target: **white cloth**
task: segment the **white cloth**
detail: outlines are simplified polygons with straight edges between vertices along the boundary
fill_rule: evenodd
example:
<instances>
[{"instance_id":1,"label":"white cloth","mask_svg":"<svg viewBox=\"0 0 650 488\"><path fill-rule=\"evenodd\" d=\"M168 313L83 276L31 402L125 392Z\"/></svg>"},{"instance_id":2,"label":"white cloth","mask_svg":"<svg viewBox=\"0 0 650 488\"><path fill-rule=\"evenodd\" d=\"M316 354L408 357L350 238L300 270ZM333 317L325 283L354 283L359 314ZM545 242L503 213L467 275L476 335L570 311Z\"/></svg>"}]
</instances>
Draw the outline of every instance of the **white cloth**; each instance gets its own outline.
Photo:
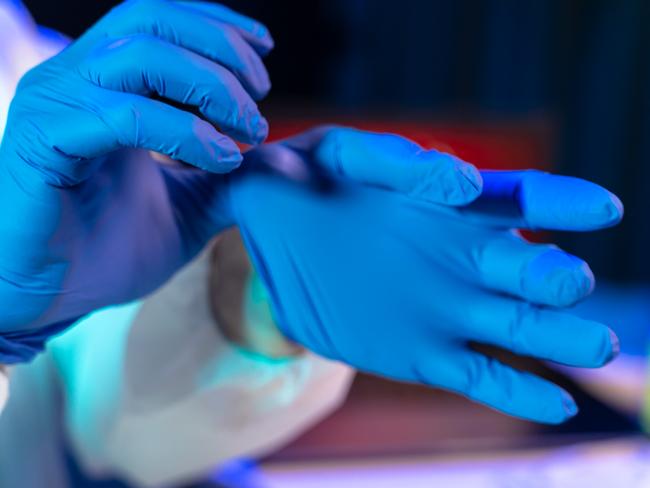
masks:
<instances>
[{"instance_id":1,"label":"white cloth","mask_svg":"<svg viewBox=\"0 0 650 488\"><path fill-rule=\"evenodd\" d=\"M46 352L30 364L13 367L10 399L0 421L0 486L64 488L69 485L61 449L66 441L85 470L97 476L121 476L137 486L161 486L196 478L225 460L242 455L257 456L272 451L336 408L345 398L354 373L347 367L307 353L298 358L281 361L264 360L235 349L220 335L210 313L208 301L208 258L206 253L175 276L167 285L144 301L100 311L81 321L76 327L51 342ZM17 2L0 0L0 134L18 78L31 66L54 52L52 41L40 39L37 28ZM0 405L8 378L0 371Z\"/></svg>"},{"instance_id":2,"label":"white cloth","mask_svg":"<svg viewBox=\"0 0 650 488\"><path fill-rule=\"evenodd\" d=\"M290 360L265 360L238 350L221 337L210 314L207 290L209 259L206 253L143 302L107 309L93 314L50 343L46 353L31 364L16 366L12 374L12 396L0 421L0 486L63 488L68 485L59 450L65 438L85 471L98 478L119 476L136 486L164 486L196 479L224 461L241 456L260 456L277 449L339 406L347 394L353 373L349 368L308 353Z\"/></svg>"},{"instance_id":3,"label":"white cloth","mask_svg":"<svg viewBox=\"0 0 650 488\"><path fill-rule=\"evenodd\" d=\"M9 105L15 91L17 81L28 68L27 66L36 64L39 60L36 51L36 41L37 29L30 17L16 3L5 0L0 0L0 141L4 131ZM8 396L8 380L6 368L0 368L0 413L6 403Z\"/></svg>"},{"instance_id":4,"label":"white cloth","mask_svg":"<svg viewBox=\"0 0 650 488\"><path fill-rule=\"evenodd\" d=\"M62 46L60 37L43 35L28 13L19 2L7 0L0 0L0 141L4 132L8 112L18 81L26 71L43 60L51 56L59 50ZM7 368L0 368L0 413L6 403L9 393L8 372Z\"/></svg>"},{"instance_id":5,"label":"white cloth","mask_svg":"<svg viewBox=\"0 0 650 488\"><path fill-rule=\"evenodd\" d=\"M307 354L299 358L279 361L265 360L236 349L221 337L212 319L207 292L209 257L204 254L145 302L103 311L88 318L72 331L52 344L51 353L64 383L68 435L79 459L88 470L99 475L117 472L138 485L153 486L190 479L229 459L244 455L257 456L271 452L341 404L347 392L352 375L347 367Z\"/></svg>"},{"instance_id":6,"label":"white cloth","mask_svg":"<svg viewBox=\"0 0 650 488\"><path fill-rule=\"evenodd\" d=\"M0 367L0 413L6 404L8 398L9 390L9 385L6 368L1 366Z\"/></svg>"},{"instance_id":7,"label":"white cloth","mask_svg":"<svg viewBox=\"0 0 650 488\"><path fill-rule=\"evenodd\" d=\"M26 9L21 6L19 2L7 0L0 0L0 138L4 132L8 110L18 81L24 73L40 62L56 53L62 46L62 37L45 35L33 21Z\"/></svg>"}]
</instances>

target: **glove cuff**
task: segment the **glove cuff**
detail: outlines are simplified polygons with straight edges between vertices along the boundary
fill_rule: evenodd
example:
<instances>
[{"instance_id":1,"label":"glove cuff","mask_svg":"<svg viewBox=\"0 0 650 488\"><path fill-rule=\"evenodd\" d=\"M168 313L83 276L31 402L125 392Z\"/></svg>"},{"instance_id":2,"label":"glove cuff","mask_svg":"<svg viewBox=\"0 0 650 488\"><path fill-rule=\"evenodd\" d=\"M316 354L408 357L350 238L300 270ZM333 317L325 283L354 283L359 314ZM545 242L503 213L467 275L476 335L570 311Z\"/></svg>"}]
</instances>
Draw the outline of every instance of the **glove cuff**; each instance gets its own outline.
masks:
<instances>
[{"instance_id":1,"label":"glove cuff","mask_svg":"<svg viewBox=\"0 0 650 488\"><path fill-rule=\"evenodd\" d=\"M0 364L12 364L30 362L37 355L44 351L47 340L72 325L77 319L57 323L34 332L1 333L0 338Z\"/></svg>"}]
</instances>

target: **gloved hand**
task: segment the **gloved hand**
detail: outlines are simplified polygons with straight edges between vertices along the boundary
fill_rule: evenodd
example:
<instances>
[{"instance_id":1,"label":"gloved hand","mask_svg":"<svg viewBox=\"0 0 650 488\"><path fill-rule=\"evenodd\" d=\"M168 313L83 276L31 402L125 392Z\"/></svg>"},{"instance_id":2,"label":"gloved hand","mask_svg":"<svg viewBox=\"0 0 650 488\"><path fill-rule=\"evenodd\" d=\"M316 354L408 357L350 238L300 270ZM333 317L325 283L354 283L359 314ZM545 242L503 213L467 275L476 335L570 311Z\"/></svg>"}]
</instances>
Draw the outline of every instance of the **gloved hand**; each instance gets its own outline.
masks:
<instances>
[{"instance_id":1,"label":"gloved hand","mask_svg":"<svg viewBox=\"0 0 650 488\"><path fill-rule=\"evenodd\" d=\"M533 171L511 172L483 172L483 194L470 206L455 208L438 204L442 186L436 172L452 159L434 151L424 151L398 137L335 128L317 130L278 144L264 145L246 154L246 169L229 175L229 203L248 249L267 288L277 322L287 337L324 356L347 363L361 370L397 379L445 388L512 415L541 422L559 423L574 415L578 408L567 392L540 377L515 370L470 348L470 342L494 345L522 354L577 367L600 367L612 359L619 349L616 337L606 325L578 318L559 309L577 302L591 292L595 282L587 263L550 245L527 243L513 228L591 231L616 224L623 215L620 200L599 186L585 181Z\"/></svg>"},{"instance_id":2,"label":"gloved hand","mask_svg":"<svg viewBox=\"0 0 650 488\"><path fill-rule=\"evenodd\" d=\"M63 52L29 72L21 82L14 98L0 152L0 304L0 364L28 360L41 348L45 339L98 307L132 300L157 288L179 268L190 260L220 228L220 215L210 214L209 226L202 217L206 210L195 207L210 203L191 193L175 175L176 171L155 162L147 151L117 150L124 147L153 150L215 173L230 171L243 160L234 139L256 145L266 137L267 125L253 100L263 97L271 86L261 58L274 44L265 26L212 3L156 0L141 0L122 3ZM183 108L196 109L200 117Z\"/></svg>"},{"instance_id":3,"label":"gloved hand","mask_svg":"<svg viewBox=\"0 0 650 488\"><path fill-rule=\"evenodd\" d=\"M41 349L46 339L96 309L142 297L162 285L176 271L194 257L222 228L233 224L224 201L227 182L217 174L157 163L144 149L153 150L215 173L229 171L241 163L240 151L228 136L255 144L264 138L268 127L252 99L262 97L270 87L261 58L274 45L265 27L218 5L199 2L140 0L121 4L65 51L24 76L12 105L8 127L0 149L0 202L5 210L0 217L0 303L7 304L0 312L0 364L29 360ZM463 203L477 196L479 189L474 168L450 157L427 181L452 202ZM180 103L198 109L200 117L175 106Z\"/></svg>"}]
</instances>

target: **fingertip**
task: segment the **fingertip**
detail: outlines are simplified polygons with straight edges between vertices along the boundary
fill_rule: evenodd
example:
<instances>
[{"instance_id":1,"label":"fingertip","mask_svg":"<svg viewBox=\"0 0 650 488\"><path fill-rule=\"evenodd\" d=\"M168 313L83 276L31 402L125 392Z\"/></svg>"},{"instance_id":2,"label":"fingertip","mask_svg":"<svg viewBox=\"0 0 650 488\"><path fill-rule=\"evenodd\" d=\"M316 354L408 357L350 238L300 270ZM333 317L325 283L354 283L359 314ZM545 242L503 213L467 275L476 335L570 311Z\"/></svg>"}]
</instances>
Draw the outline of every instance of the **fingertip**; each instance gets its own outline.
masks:
<instances>
[{"instance_id":1,"label":"fingertip","mask_svg":"<svg viewBox=\"0 0 650 488\"><path fill-rule=\"evenodd\" d=\"M262 56L274 48L274 42L269 30L265 25L258 21L249 17L240 14L225 6L213 3L205 2L183 1L181 3L187 7L199 10L215 17L221 21L236 27L245 38Z\"/></svg>"},{"instance_id":2,"label":"fingertip","mask_svg":"<svg viewBox=\"0 0 650 488\"><path fill-rule=\"evenodd\" d=\"M597 184L582 179L539 172L528 172L522 182L522 190L520 194L522 207L526 212L526 218L535 228L575 231L589 231L601 229L616 225L623 217L623 205L618 197Z\"/></svg>"},{"instance_id":3,"label":"fingertip","mask_svg":"<svg viewBox=\"0 0 650 488\"><path fill-rule=\"evenodd\" d=\"M224 158L219 160L219 173L225 173L230 172L240 167L243 161L243 156L240 154Z\"/></svg>"},{"instance_id":4,"label":"fingertip","mask_svg":"<svg viewBox=\"0 0 650 488\"><path fill-rule=\"evenodd\" d=\"M592 293L595 287L595 277L588 264L580 260L575 260L581 263L576 268L570 269L562 273L558 280L556 299L556 306L561 307L568 307L573 305L584 299Z\"/></svg>"},{"instance_id":5,"label":"fingertip","mask_svg":"<svg viewBox=\"0 0 650 488\"><path fill-rule=\"evenodd\" d=\"M600 368L612 362L620 353L620 342L614 331L610 328L602 324L596 322L592 322L592 327L596 328L595 333L592 340L590 341L585 336L585 356L591 356L585 359L584 364L575 365L590 368Z\"/></svg>"},{"instance_id":6,"label":"fingertip","mask_svg":"<svg viewBox=\"0 0 650 488\"><path fill-rule=\"evenodd\" d=\"M618 337L612 329L609 329L610 351L608 363L613 360L620 354L620 341Z\"/></svg>"},{"instance_id":7,"label":"fingertip","mask_svg":"<svg viewBox=\"0 0 650 488\"><path fill-rule=\"evenodd\" d=\"M578 258L558 249L551 249L535 257L527 266L524 272L523 287L527 296L538 303L558 307L565 307L573 305L591 294L595 286L595 277L587 263Z\"/></svg>"},{"instance_id":8,"label":"fingertip","mask_svg":"<svg viewBox=\"0 0 650 488\"><path fill-rule=\"evenodd\" d=\"M624 207L622 201L614 194L594 183L583 181L583 193L582 207L576 207L583 210L578 216L582 216L583 224L581 230L595 230L607 228L615 226L622 220L624 213Z\"/></svg>"},{"instance_id":9,"label":"fingertip","mask_svg":"<svg viewBox=\"0 0 650 488\"><path fill-rule=\"evenodd\" d=\"M271 89L271 81L267 70L261 59L254 53L252 53L249 60L249 64L253 73L250 82L250 90L252 98L256 101L259 101L267 96Z\"/></svg>"},{"instance_id":10,"label":"fingertip","mask_svg":"<svg viewBox=\"0 0 650 488\"><path fill-rule=\"evenodd\" d=\"M480 172L476 167L468 163L463 163L460 167L460 172L463 178L461 183L466 199L465 203L469 203L477 198L481 194L483 185L483 180Z\"/></svg>"},{"instance_id":11,"label":"fingertip","mask_svg":"<svg viewBox=\"0 0 650 488\"><path fill-rule=\"evenodd\" d=\"M269 134L269 124L265 117L259 115L259 118L255 121L253 126L254 134L254 144L262 144L267 138Z\"/></svg>"},{"instance_id":12,"label":"fingertip","mask_svg":"<svg viewBox=\"0 0 650 488\"><path fill-rule=\"evenodd\" d=\"M559 398L548 397L546 405L539 411L537 416L533 417L526 417L530 420L551 425L558 425L570 420L579 413L579 409L573 397L566 390L554 385L554 387L558 392Z\"/></svg>"},{"instance_id":13,"label":"fingertip","mask_svg":"<svg viewBox=\"0 0 650 488\"><path fill-rule=\"evenodd\" d=\"M579 410L578 406L573 398L566 390L560 389L561 396L561 400L563 411L565 415L560 423L572 418L578 414Z\"/></svg>"},{"instance_id":14,"label":"fingertip","mask_svg":"<svg viewBox=\"0 0 650 488\"><path fill-rule=\"evenodd\" d=\"M243 163L243 156L238 146L229 138L221 136L213 142L213 149L210 164L204 166L203 169L216 173L228 173L238 168Z\"/></svg>"},{"instance_id":15,"label":"fingertip","mask_svg":"<svg viewBox=\"0 0 650 488\"><path fill-rule=\"evenodd\" d=\"M269 94L271 90L272 86L270 80L267 75L266 79L261 79L253 89L251 95L254 100L258 102L266 98Z\"/></svg>"},{"instance_id":16,"label":"fingertip","mask_svg":"<svg viewBox=\"0 0 650 488\"><path fill-rule=\"evenodd\" d=\"M610 192L607 192L609 196L609 201L605 202L601 210L602 222L603 227L609 227L617 225L623 219L624 213L624 206L621 200L617 196Z\"/></svg>"},{"instance_id":17,"label":"fingertip","mask_svg":"<svg viewBox=\"0 0 650 488\"><path fill-rule=\"evenodd\" d=\"M482 191L483 183L482 177L479 171L472 165L459 160L456 160L442 178L441 185L442 192L439 199L438 191L435 191L433 200L442 200L437 202L448 205L457 206L465 205L470 203L480 196ZM434 188L434 184L427 185L431 188Z\"/></svg>"},{"instance_id":18,"label":"fingertip","mask_svg":"<svg viewBox=\"0 0 650 488\"><path fill-rule=\"evenodd\" d=\"M576 366L590 368L600 368L612 362L620 353L620 342L617 336L613 330L605 325L600 323L588 321L591 322L592 332L591 340L585 334L584 341L584 347L585 359L583 364L576 364Z\"/></svg>"},{"instance_id":19,"label":"fingertip","mask_svg":"<svg viewBox=\"0 0 650 488\"><path fill-rule=\"evenodd\" d=\"M252 34L255 38L256 44L261 55L266 55L275 48L275 42L268 28L262 24L258 22L253 25Z\"/></svg>"},{"instance_id":20,"label":"fingertip","mask_svg":"<svg viewBox=\"0 0 650 488\"><path fill-rule=\"evenodd\" d=\"M551 425L559 425L573 418L579 413L579 409L573 397L564 389L541 378L534 377L532 383L526 384L528 392L519 392L526 396L512 395L506 401L492 402L479 401L499 411L520 419L533 422Z\"/></svg>"},{"instance_id":21,"label":"fingertip","mask_svg":"<svg viewBox=\"0 0 650 488\"><path fill-rule=\"evenodd\" d=\"M231 129L222 128L223 132L241 142L252 145L258 145L264 142L268 136L269 130L269 126L268 122L261 114L256 105L244 108L244 117L240 116L235 128Z\"/></svg>"}]
</instances>

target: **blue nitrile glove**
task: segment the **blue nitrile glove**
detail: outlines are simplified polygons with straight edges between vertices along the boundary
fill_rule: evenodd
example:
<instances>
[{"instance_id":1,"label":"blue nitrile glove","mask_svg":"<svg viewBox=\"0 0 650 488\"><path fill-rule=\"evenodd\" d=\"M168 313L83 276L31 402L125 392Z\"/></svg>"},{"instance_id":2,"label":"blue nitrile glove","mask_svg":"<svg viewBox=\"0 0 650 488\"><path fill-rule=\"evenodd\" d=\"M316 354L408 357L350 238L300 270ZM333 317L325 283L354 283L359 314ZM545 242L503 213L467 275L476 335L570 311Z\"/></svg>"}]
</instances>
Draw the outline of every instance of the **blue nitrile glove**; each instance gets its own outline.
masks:
<instances>
[{"instance_id":1,"label":"blue nitrile glove","mask_svg":"<svg viewBox=\"0 0 650 488\"><path fill-rule=\"evenodd\" d=\"M261 143L267 134L267 124L254 103L271 88L261 58L274 44L267 30L259 23L211 3L145 0L122 3L59 55L32 70L22 80L12 104L0 154L0 364L28 360L43 347L44 340L86 314L102 306L128 301L154 290L194 256L221 227L223 219L212 211L208 225L196 205L210 205L198 195L189 192L174 170L156 163L147 151L118 148L150 149L219 174L238 167L243 157L232 138L249 143ZM186 105L201 115L182 109Z\"/></svg>"},{"instance_id":2,"label":"blue nitrile glove","mask_svg":"<svg viewBox=\"0 0 650 488\"><path fill-rule=\"evenodd\" d=\"M268 288L277 324L289 338L326 357L342 361L359 369L393 378L446 388L509 414L536 421L558 423L574 415L578 410L570 395L554 384L528 373L520 372L472 350L469 341L495 345L522 354L579 367L600 367L617 355L618 341L604 324L580 319L556 308L570 305L590 294L595 282L587 264L551 245L530 244L520 237L512 228L592 230L615 225L623 215L618 198L597 185L582 180L534 172L483 172L483 196L467 207L455 208L435 204L453 196L455 191L442 192L438 170L454 159L434 151L425 152L401 138L336 128L317 130L278 144L261 146L246 155L246 169L229 175L232 212L261 277ZM317 184L325 178L330 184Z\"/></svg>"}]
</instances>

